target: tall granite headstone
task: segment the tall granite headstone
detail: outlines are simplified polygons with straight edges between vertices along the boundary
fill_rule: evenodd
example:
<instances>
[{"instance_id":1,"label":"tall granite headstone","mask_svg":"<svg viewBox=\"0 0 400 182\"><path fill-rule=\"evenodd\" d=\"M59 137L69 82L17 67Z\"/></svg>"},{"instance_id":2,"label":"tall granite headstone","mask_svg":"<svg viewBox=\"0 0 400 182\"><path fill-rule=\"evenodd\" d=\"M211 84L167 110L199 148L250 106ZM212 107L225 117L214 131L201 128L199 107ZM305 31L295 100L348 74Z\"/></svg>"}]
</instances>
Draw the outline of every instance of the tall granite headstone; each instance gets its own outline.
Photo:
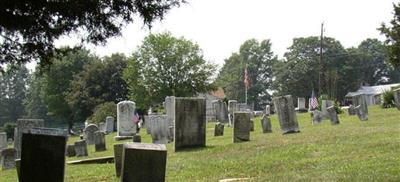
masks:
<instances>
[{"instance_id":1,"label":"tall granite headstone","mask_svg":"<svg viewBox=\"0 0 400 182\"><path fill-rule=\"evenodd\" d=\"M123 144L114 144L114 159L116 174L117 177L120 177L121 176L122 160L122 156Z\"/></svg>"},{"instance_id":2,"label":"tall granite headstone","mask_svg":"<svg viewBox=\"0 0 400 182\"><path fill-rule=\"evenodd\" d=\"M166 115L150 115L149 117L149 121L150 131L152 139L152 142L156 144L167 144L169 136L168 137L169 131L169 125L168 116Z\"/></svg>"},{"instance_id":3,"label":"tall granite headstone","mask_svg":"<svg viewBox=\"0 0 400 182\"><path fill-rule=\"evenodd\" d=\"M105 151L106 149L105 133L101 131L97 131L94 133L94 137L95 151L97 152L101 151Z\"/></svg>"},{"instance_id":4,"label":"tall granite headstone","mask_svg":"<svg viewBox=\"0 0 400 182\"><path fill-rule=\"evenodd\" d=\"M122 101L117 104L117 118L118 132L118 136L115 137L116 140L122 139L127 137L131 137L136 133L137 127L133 120L135 109L135 103L131 101Z\"/></svg>"},{"instance_id":5,"label":"tall granite headstone","mask_svg":"<svg viewBox=\"0 0 400 182\"><path fill-rule=\"evenodd\" d=\"M3 149L7 148L7 144L8 146L7 141L7 134L4 132L0 132L0 151Z\"/></svg>"},{"instance_id":6,"label":"tall granite headstone","mask_svg":"<svg viewBox=\"0 0 400 182\"><path fill-rule=\"evenodd\" d=\"M229 100L228 103L228 109L229 115L228 113L229 121L229 126L233 126L234 121L233 120L233 113L237 111L238 111L237 101L235 100Z\"/></svg>"},{"instance_id":7,"label":"tall granite headstone","mask_svg":"<svg viewBox=\"0 0 400 182\"><path fill-rule=\"evenodd\" d=\"M278 117L281 129L283 132L283 134L294 133L300 132L298 124L297 117L294 111L293 100L291 95L289 95L285 96L277 97L273 98L274 105L277 112Z\"/></svg>"},{"instance_id":8,"label":"tall granite headstone","mask_svg":"<svg viewBox=\"0 0 400 182\"><path fill-rule=\"evenodd\" d=\"M106 119L106 123L105 125L106 129L105 129L107 133L112 133L114 130L114 117L111 116L107 116Z\"/></svg>"},{"instance_id":9,"label":"tall granite headstone","mask_svg":"<svg viewBox=\"0 0 400 182\"><path fill-rule=\"evenodd\" d=\"M206 103L205 99L201 98L186 98L182 97L182 98L177 97L175 100L175 140L174 138L175 144L175 152L185 148L202 147L206 147Z\"/></svg>"},{"instance_id":10,"label":"tall granite headstone","mask_svg":"<svg viewBox=\"0 0 400 182\"><path fill-rule=\"evenodd\" d=\"M20 180L24 182L25 181L45 181L60 182L64 181L65 156L67 137L67 131L65 130L45 128L33 128L26 132L24 131L22 135L22 148L20 168Z\"/></svg>"},{"instance_id":11,"label":"tall granite headstone","mask_svg":"<svg viewBox=\"0 0 400 182\"><path fill-rule=\"evenodd\" d=\"M30 129L34 127L44 127L44 120L42 119L18 119L17 122L16 132L14 136L14 147L17 151L17 158L20 158L21 150L21 144L22 132Z\"/></svg>"},{"instance_id":12,"label":"tall granite headstone","mask_svg":"<svg viewBox=\"0 0 400 182\"><path fill-rule=\"evenodd\" d=\"M263 133L270 133L272 132L272 128L270 119L266 114L264 115L263 116L261 120L261 124Z\"/></svg>"},{"instance_id":13,"label":"tall granite headstone","mask_svg":"<svg viewBox=\"0 0 400 182\"><path fill-rule=\"evenodd\" d=\"M90 124L86 126L84 130L84 137L86 140L87 145L91 145L95 144L94 135L95 132L99 131L99 128L94 124Z\"/></svg>"},{"instance_id":14,"label":"tall granite headstone","mask_svg":"<svg viewBox=\"0 0 400 182\"><path fill-rule=\"evenodd\" d=\"M329 119L329 114L327 110L327 108L334 105L334 102L331 100L322 100L321 105L322 103L321 108L322 114L324 119Z\"/></svg>"},{"instance_id":15,"label":"tall granite headstone","mask_svg":"<svg viewBox=\"0 0 400 182\"><path fill-rule=\"evenodd\" d=\"M334 107L335 106L331 106L327 108L327 110L331 123L331 124L335 125L340 123L337 113Z\"/></svg>"},{"instance_id":16,"label":"tall granite headstone","mask_svg":"<svg viewBox=\"0 0 400 182\"><path fill-rule=\"evenodd\" d=\"M88 154L86 140L81 140L77 141L74 143L76 155L78 157L88 156Z\"/></svg>"},{"instance_id":17,"label":"tall granite headstone","mask_svg":"<svg viewBox=\"0 0 400 182\"><path fill-rule=\"evenodd\" d=\"M161 144L154 144L132 143L125 143L123 147L122 158L122 168L121 181L126 182L133 182L137 181L139 182L143 181L148 181L161 182L165 181L166 168L167 152L165 145Z\"/></svg>"},{"instance_id":18,"label":"tall granite headstone","mask_svg":"<svg viewBox=\"0 0 400 182\"><path fill-rule=\"evenodd\" d=\"M0 150L1 163L2 169L3 170L11 169L15 167L16 151L14 148L8 148L6 149Z\"/></svg>"},{"instance_id":19,"label":"tall granite headstone","mask_svg":"<svg viewBox=\"0 0 400 182\"><path fill-rule=\"evenodd\" d=\"M305 107L305 103L306 99L304 98L298 98L297 102L298 104L298 106L295 110L299 112L307 112L307 108Z\"/></svg>"},{"instance_id":20,"label":"tall granite headstone","mask_svg":"<svg viewBox=\"0 0 400 182\"><path fill-rule=\"evenodd\" d=\"M249 112L241 111L236 111L235 113L234 111L234 116L233 135L233 142L235 143L249 141L250 139L250 114Z\"/></svg>"},{"instance_id":21,"label":"tall granite headstone","mask_svg":"<svg viewBox=\"0 0 400 182\"><path fill-rule=\"evenodd\" d=\"M368 120L368 106L366 100L366 96L364 94L361 94L353 96L353 104L355 105L356 111L356 112L358 116L361 121L365 121Z\"/></svg>"},{"instance_id":22,"label":"tall granite headstone","mask_svg":"<svg viewBox=\"0 0 400 182\"><path fill-rule=\"evenodd\" d=\"M400 89L396 89L395 91L394 89L394 94L395 104L398 110L400 110Z\"/></svg>"},{"instance_id":23,"label":"tall granite headstone","mask_svg":"<svg viewBox=\"0 0 400 182\"><path fill-rule=\"evenodd\" d=\"M227 123L229 121L228 114L228 109L226 103L221 100L214 100L212 103L213 108L216 116L216 120L219 122L223 123Z\"/></svg>"},{"instance_id":24,"label":"tall granite headstone","mask_svg":"<svg viewBox=\"0 0 400 182\"><path fill-rule=\"evenodd\" d=\"M223 136L224 132L224 124L219 122L218 121L215 125L214 136Z\"/></svg>"}]
</instances>

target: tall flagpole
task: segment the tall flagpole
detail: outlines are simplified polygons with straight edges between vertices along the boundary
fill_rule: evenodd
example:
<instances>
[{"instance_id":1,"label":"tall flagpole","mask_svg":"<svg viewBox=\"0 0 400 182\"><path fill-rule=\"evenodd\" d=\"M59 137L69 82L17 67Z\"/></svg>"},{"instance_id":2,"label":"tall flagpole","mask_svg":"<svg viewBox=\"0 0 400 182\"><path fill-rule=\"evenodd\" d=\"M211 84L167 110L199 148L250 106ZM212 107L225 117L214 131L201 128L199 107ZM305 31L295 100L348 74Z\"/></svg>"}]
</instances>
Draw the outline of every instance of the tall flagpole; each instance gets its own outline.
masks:
<instances>
[{"instance_id":1,"label":"tall flagpole","mask_svg":"<svg viewBox=\"0 0 400 182\"><path fill-rule=\"evenodd\" d=\"M245 103L247 106L247 98L248 100L247 93L247 87L245 85Z\"/></svg>"}]
</instances>

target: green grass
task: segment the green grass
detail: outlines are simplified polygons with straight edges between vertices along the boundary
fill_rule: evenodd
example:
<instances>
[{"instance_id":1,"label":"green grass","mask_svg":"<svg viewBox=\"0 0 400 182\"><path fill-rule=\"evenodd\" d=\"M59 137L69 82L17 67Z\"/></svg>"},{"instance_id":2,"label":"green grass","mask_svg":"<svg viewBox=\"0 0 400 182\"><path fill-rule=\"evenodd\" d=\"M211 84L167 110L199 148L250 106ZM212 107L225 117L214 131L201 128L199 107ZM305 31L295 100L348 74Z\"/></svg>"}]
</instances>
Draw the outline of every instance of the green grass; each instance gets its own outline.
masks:
<instances>
[{"instance_id":1,"label":"green grass","mask_svg":"<svg viewBox=\"0 0 400 182\"><path fill-rule=\"evenodd\" d=\"M311 119L308 113L298 114L298 117L301 133L282 136L276 116L272 116L273 133L265 134L261 133L260 118L255 118L255 131L251 133L251 142L232 144L232 129L226 126L224 136L220 137L213 137L213 122L207 125L207 147L189 151L173 153L172 144L167 145L168 151L167 172L166 177L168 181L216 181L226 178L248 177L252 181L400 181L400 112L394 109L382 109L378 107L369 107L369 120L365 122L360 122L356 116L339 115L341 125L333 125L327 120L318 125L311 125ZM78 165L74 166L66 165L65 181L120 181L115 176L114 164L100 164L98 165ZM94 152L94 146L89 146L89 157L96 157L113 155L113 135L107 135L107 152ZM15 169L6 171L0 171L0 181L17 181ZM151 142L150 137L142 130L142 141ZM79 158L67 158L68 162ZM70 138L71 143L78 138Z\"/></svg>"}]
</instances>

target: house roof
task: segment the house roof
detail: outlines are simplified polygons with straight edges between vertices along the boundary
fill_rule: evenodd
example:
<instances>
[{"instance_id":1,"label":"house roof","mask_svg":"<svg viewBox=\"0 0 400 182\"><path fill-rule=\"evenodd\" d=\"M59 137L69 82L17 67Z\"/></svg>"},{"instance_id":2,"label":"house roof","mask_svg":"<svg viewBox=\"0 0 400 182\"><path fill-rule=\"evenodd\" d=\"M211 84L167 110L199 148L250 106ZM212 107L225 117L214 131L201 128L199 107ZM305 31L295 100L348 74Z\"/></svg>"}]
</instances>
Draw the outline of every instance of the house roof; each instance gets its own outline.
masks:
<instances>
[{"instance_id":1,"label":"house roof","mask_svg":"<svg viewBox=\"0 0 400 182\"><path fill-rule=\"evenodd\" d=\"M390 90L394 87L400 86L400 83L397 83L395 84L380 85L374 86L362 86L355 92L351 92L347 93L345 97L352 97L356 95L364 94L371 95L376 95L381 94L386 91Z\"/></svg>"}]
</instances>

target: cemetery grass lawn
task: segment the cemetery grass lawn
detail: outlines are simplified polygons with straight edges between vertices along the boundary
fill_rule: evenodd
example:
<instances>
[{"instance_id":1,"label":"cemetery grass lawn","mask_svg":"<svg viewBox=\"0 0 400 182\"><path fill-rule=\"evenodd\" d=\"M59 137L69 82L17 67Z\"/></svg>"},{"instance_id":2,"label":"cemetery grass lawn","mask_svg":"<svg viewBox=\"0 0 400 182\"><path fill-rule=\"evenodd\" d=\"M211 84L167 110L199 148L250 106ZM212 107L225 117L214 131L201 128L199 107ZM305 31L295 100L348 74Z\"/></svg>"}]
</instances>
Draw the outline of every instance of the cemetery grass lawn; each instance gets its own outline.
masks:
<instances>
[{"instance_id":1,"label":"cemetery grass lawn","mask_svg":"<svg viewBox=\"0 0 400 182\"><path fill-rule=\"evenodd\" d=\"M225 126L224 136L218 137L213 137L214 123L207 124L207 148L174 153L172 144L168 144L167 181L216 181L227 178L251 178L247 181L400 181L400 112L395 109L383 109L376 106L369 108L369 120L363 123L355 116L348 116L346 112L340 115L340 125L331 125L328 120L318 125L311 125L309 113L298 114L298 117L301 133L282 136L276 116L271 117L272 121L273 133L263 134L261 130L260 118L255 118L255 131L251 133L251 142L232 144L232 129ZM66 165L65 177L66 181L120 181L115 176L114 164L80 165L74 166ZM107 135L107 152L94 152L94 145L89 146L89 157L113 156L112 138L115 134ZM16 170L0 171L0 181L17 181ZM151 142L150 138L143 129L141 130L142 141ZM74 137L69 140L70 144L78 138ZM83 158L67 158L67 161Z\"/></svg>"}]
</instances>

